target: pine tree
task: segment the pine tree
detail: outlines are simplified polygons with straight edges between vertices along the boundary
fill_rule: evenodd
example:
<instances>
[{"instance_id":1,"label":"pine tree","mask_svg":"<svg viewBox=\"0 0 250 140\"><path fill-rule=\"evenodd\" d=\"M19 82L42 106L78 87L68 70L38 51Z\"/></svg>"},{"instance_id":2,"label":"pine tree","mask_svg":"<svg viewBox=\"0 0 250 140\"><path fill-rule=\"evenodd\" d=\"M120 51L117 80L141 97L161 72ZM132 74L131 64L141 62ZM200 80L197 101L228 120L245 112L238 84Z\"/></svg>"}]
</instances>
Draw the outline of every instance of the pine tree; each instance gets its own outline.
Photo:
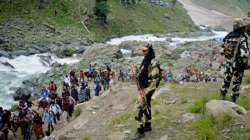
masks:
<instances>
[{"instance_id":1,"label":"pine tree","mask_svg":"<svg viewBox=\"0 0 250 140\"><path fill-rule=\"evenodd\" d=\"M98 21L101 21L102 24L107 24L107 16L109 12L109 7L107 1L108 0L96 0L95 10L94 8L95 14L96 16Z\"/></svg>"}]
</instances>

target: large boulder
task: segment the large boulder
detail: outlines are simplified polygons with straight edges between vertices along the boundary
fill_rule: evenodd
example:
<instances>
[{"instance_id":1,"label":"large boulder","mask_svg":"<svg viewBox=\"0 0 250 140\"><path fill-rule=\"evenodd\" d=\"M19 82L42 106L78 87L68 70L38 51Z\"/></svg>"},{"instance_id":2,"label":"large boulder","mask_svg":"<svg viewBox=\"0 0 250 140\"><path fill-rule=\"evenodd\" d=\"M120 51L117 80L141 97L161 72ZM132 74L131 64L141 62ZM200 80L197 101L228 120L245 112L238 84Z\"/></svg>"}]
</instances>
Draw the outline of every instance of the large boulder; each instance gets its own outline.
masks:
<instances>
[{"instance_id":1,"label":"large boulder","mask_svg":"<svg viewBox=\"0 0 250 140\"><path fill-rule=\"evenodd\" d=\"M188 123L193 121L197 119L198 118L198 114L194 113L186 113L182 115L182 117L181 121L184 123Z\"/></svg>"},{"instance_id":2,"label":"large boulder","mask_svg":"<svg viewBox=\"0 0 250 140\"><path fill-rule=\"evenodd\" d=\"M242 107L234 103L228 101L220 100L212 100L206 103L206 109L207 113L211 114L215 119L219 117L221 117L222 114L226 114L235 119L239 119L241 120L247 113L246 109L245 109Z\"/></svg>"},{"instance_id":3,"label":"large boulder","mask_svg":"<svg viewBox=\"0 0 250 140\"><path fill-rule=\"evenodd\" d=\"M162 87L164 88L160 88L159 90L155 91L157 92L153 95L152 99L154 99L158 98L161 94L165 94L169 92L171 90L167 87Z\"/></svg>"}]
</instances>

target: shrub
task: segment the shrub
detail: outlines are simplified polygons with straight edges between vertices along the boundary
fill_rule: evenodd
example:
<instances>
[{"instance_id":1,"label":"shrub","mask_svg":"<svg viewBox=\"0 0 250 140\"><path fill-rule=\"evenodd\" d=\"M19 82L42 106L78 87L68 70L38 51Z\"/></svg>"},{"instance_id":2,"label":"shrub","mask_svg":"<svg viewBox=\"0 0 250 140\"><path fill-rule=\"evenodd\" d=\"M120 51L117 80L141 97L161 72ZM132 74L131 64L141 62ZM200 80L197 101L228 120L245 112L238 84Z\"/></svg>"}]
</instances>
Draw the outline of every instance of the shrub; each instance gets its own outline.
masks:
<instances>
[{"instance_id":1,"label":"shrub","mask_svg":"<svg viewBox=\"0 0 250 140\"><path fill-rule=\"evenodd\" d=\"M229 125L231 124L229 123L231 123L233 119L232 116L224 112L219 113L221 114L217 114L219 115L215 117L217 118L213 120L215 120L217 125L219 128L223 128Z\"/></svg>"},{"instance_id":2,"label":"shrub","mask_svg":"<svg viewBox=\"0 0 250 140\"><path fill-rule=\"evenodd\" d=\"M204 97L200 100L196 101L189 107L188 107L187 111L191 113L203 113L204 112L205 104L210 100L206 97Z\"/></svg>"},{"instance_id":3,"label":"shrub","mask_svg":"<svg viewBox=\"0 0 250 140\"><path fill-rule=\"evenodd\" d=\"M82 111L80 108L81 107L78 107L74 110L73 115L75 118L79 116L80 116L80 115Z\"/></svg>"},{"instance_id":4,"label":"shrub","mask_svg":"<svg viewBox=\"0 0 250 140\"><path fill-rule=\"evenodd\" d=\"M109 11L109 6L107 2L107 0L96 0L96 5L94 9L95 13L96 16L98 20L100 20L104 23L108 22L107 21L107 16L110 10Z\"/></svg>"},{"instance_id":5,"label":"shrub","mask_svg":"<svg viewBox=\"0 0 250 140\"><path fill-rule=\"evenodd\" d=\"M205 140L215 139L217 132L217 131L212 118L207 116L202 116L200 119L193 122L192 121L191 128L194 129L196 131L198 136Z\"/></svg>"},{"instance_id":6,"label":"shrub","mask_svg":"<svg viewBox=\"0 0 250 140\"><path fill-rule=\"evenodd\" d=\"M64 48L66 49L62 49L55 53L57 53L57 56L62 57L70 57L74 55L77 51L75 48Z\"/></svg>"},{"instance_id":7,"label":"shrub","mask_svg":"<svg viewBox=\"0 0 250 140\"><path fill-rule=\"evenodd\" d=\"M243 107L247 110L250 110L250 103L249 98L246 98L243 96L239 98L238 104Z\"/></svg>"},{"instance_id":8,"label":"shrub","mask_svg":"<svg viewBox=\"0 0 250 140\"><path fill-rule=\"evenodd\" d=\"M161 104L161 100L157 99L153 99L152 101L152 105L160 105Z\"/></svg>"},{"instance_id":9,"label":"shrub","mask_svg":"<svg viewBox=\"0 0 250 140\"><path fill-rule=\"evenodd\" d=\"M230 135L228 136L233 140L248 140L250 137L250 128L243 128L239 129L234 129Z\"/></svg>"},{"instance_id":10,"label":"shrub","mask_svg":"<svg viewBox=\"0 0 250 140\"><path fill-rule=\"evenodd\" d=\"M18 105L17 104L13 104L10 109L11 113L12 112L18 111Z\"/></svg>"},{"instance_id":11,"label":"shrub","mask_svg":"<svg viewBox=\"0 0 250 140\"><path fill-rule=\"evenodd\" d=\"M245 83L243 84L250 84L250 75L248 73L244 78L243 82Z\"/></svg>"},{"instance_id":12,"label":"shrub","mask_svg":"<svg viewBox=\"0 0 250 140\"><path fill-rule=\"evenodd\" d=\"M91 137L89 136L83 136L82 135L81 140L91 140Z\"/></svg>"},{"instance_id":13,"label":"shrub","mask_svg":"<svg viewBox=\"0 0 250 140\"><path fill-rule=\"evenodd\" d=\"M132 115L129 113L122 113L124 114L120 114L116 116L112 117L112 123L115 124L120 124L127 121L130 117Z\"/></svg>"},{"instance_id":14,"label":"shrub","mask_svg":"<svg viewBox=\"0 0 250 140\"><path fill-rule=\"evenodd\" d=\"M153 116L157 116L160 115L160 111L158 109L154 109L153 112Z\"/></svg>"},{"instance_id":15,"label":"shrub","mask_svg":"<svg viewBox=\"0 0 250 140\"><path fill-rule=\"evenodd\" d=\"M181 98L180 104L184 104L188 103L188 99L186 98Z\"/></svg>"}]
</instances>

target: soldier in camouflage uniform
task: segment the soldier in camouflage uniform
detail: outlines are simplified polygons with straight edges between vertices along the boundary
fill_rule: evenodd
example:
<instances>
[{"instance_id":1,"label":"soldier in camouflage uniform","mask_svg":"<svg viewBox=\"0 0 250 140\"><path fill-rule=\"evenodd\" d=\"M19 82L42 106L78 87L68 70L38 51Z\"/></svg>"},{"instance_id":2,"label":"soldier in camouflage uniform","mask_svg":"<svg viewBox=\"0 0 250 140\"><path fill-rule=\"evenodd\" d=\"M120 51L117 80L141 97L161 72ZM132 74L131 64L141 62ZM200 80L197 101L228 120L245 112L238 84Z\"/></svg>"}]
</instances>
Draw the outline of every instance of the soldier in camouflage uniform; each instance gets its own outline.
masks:
<instances>
[{"instance_id":1,"label":"soldier in camouflage uniform","mask_svg":"<svg viewBox=\"0 0 250 140\"><path fill-rule=\"evenodd\" d=\"M249 50L248 45L246 31L246 24L245 24L243 19L236 19L234 22L234 31L230 32L224 39L224 43L222 47L221 53L224 57L225 58L224 67L225 67L224 74L224 80L222 86L220 90L221 98L224 100L228 90L230 86L231 80L233 81L232 84L232 89L231 100L232 102L236 102L237 98L238 98L240 93L239 94L240 87L244 73L244 69L245 69L248 63Z\"/></svg>"},{"instance_id":2,"label":"soldier in camouflage uniform","mask_svg":"<svg viewBox=\"0 0 250 140\"><path fill-rule=\"evenodd\" d=\"M160 66L158 62L155 58L154 50L153 49L151 44L148 44L147 46L143 48L144 59L143 60L141 65L139 69L139 73L137 77L137 82L138 88L140 92L140 95L139 100L140 98L139 104L137 108L137 115L134 119L139 122L139 126L133 140L137 140L144 137L144 132L150 131L152 130L151 125L151 98L155 91L158 86L161 79L160 68Z\"/></svg>"}]
</instances>

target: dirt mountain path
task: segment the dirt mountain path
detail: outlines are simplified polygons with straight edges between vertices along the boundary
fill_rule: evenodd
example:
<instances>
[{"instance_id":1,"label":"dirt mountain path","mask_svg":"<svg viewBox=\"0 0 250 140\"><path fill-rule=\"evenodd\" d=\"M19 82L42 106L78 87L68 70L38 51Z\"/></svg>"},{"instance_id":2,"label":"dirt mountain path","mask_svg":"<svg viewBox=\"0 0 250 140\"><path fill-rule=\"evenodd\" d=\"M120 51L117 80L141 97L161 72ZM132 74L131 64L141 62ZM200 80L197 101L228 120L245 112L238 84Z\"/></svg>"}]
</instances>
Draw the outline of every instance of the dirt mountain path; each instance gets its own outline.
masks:
<instances>
[{"instance_id":1,"label":"dirt mountain path","mask_svg":"<svg viewBox=\"0 0 250 140\"><path fill-rule=\"evenodd\" d=\"M195 3L190 0L178 0L179 2L183 4L184 8L185 8L192 19L196 25L207 25L212 27L216 27L220 26L225 28L225 29L229 30L233 27L232 26L233 17L230 16L220 12L212 9L208 9L199 5Z\"/></svg>"},{"instance_id":2,"label":"dirt mountain path","mask_svg":"<svg viewBox=\"0 0 250 140\"><path fill-rule=\"evenodd\" d=\"M108 132L104 130L105 126L106 126L112 121L112 117L122 112L124 112L133 108L134 102L137 96L136 89L137 91L136 86L131 84L132 83L126 83L120 84L120 83L111 88L113 89L110 93L106 92L103 93L103 95L93 99L91 101L81 104L77 106L80 107L82 112L80 116L75 119L65 126L62 126L59 130L54 132L54 135L56 135L57 139L60 137L63 139L69 139L71 140L80 139L86 135L90 134L92 139L99 139L103 140L108 139L114 139L109 137L111 135L106 133Z\"/></svg>"}]
</instances>

